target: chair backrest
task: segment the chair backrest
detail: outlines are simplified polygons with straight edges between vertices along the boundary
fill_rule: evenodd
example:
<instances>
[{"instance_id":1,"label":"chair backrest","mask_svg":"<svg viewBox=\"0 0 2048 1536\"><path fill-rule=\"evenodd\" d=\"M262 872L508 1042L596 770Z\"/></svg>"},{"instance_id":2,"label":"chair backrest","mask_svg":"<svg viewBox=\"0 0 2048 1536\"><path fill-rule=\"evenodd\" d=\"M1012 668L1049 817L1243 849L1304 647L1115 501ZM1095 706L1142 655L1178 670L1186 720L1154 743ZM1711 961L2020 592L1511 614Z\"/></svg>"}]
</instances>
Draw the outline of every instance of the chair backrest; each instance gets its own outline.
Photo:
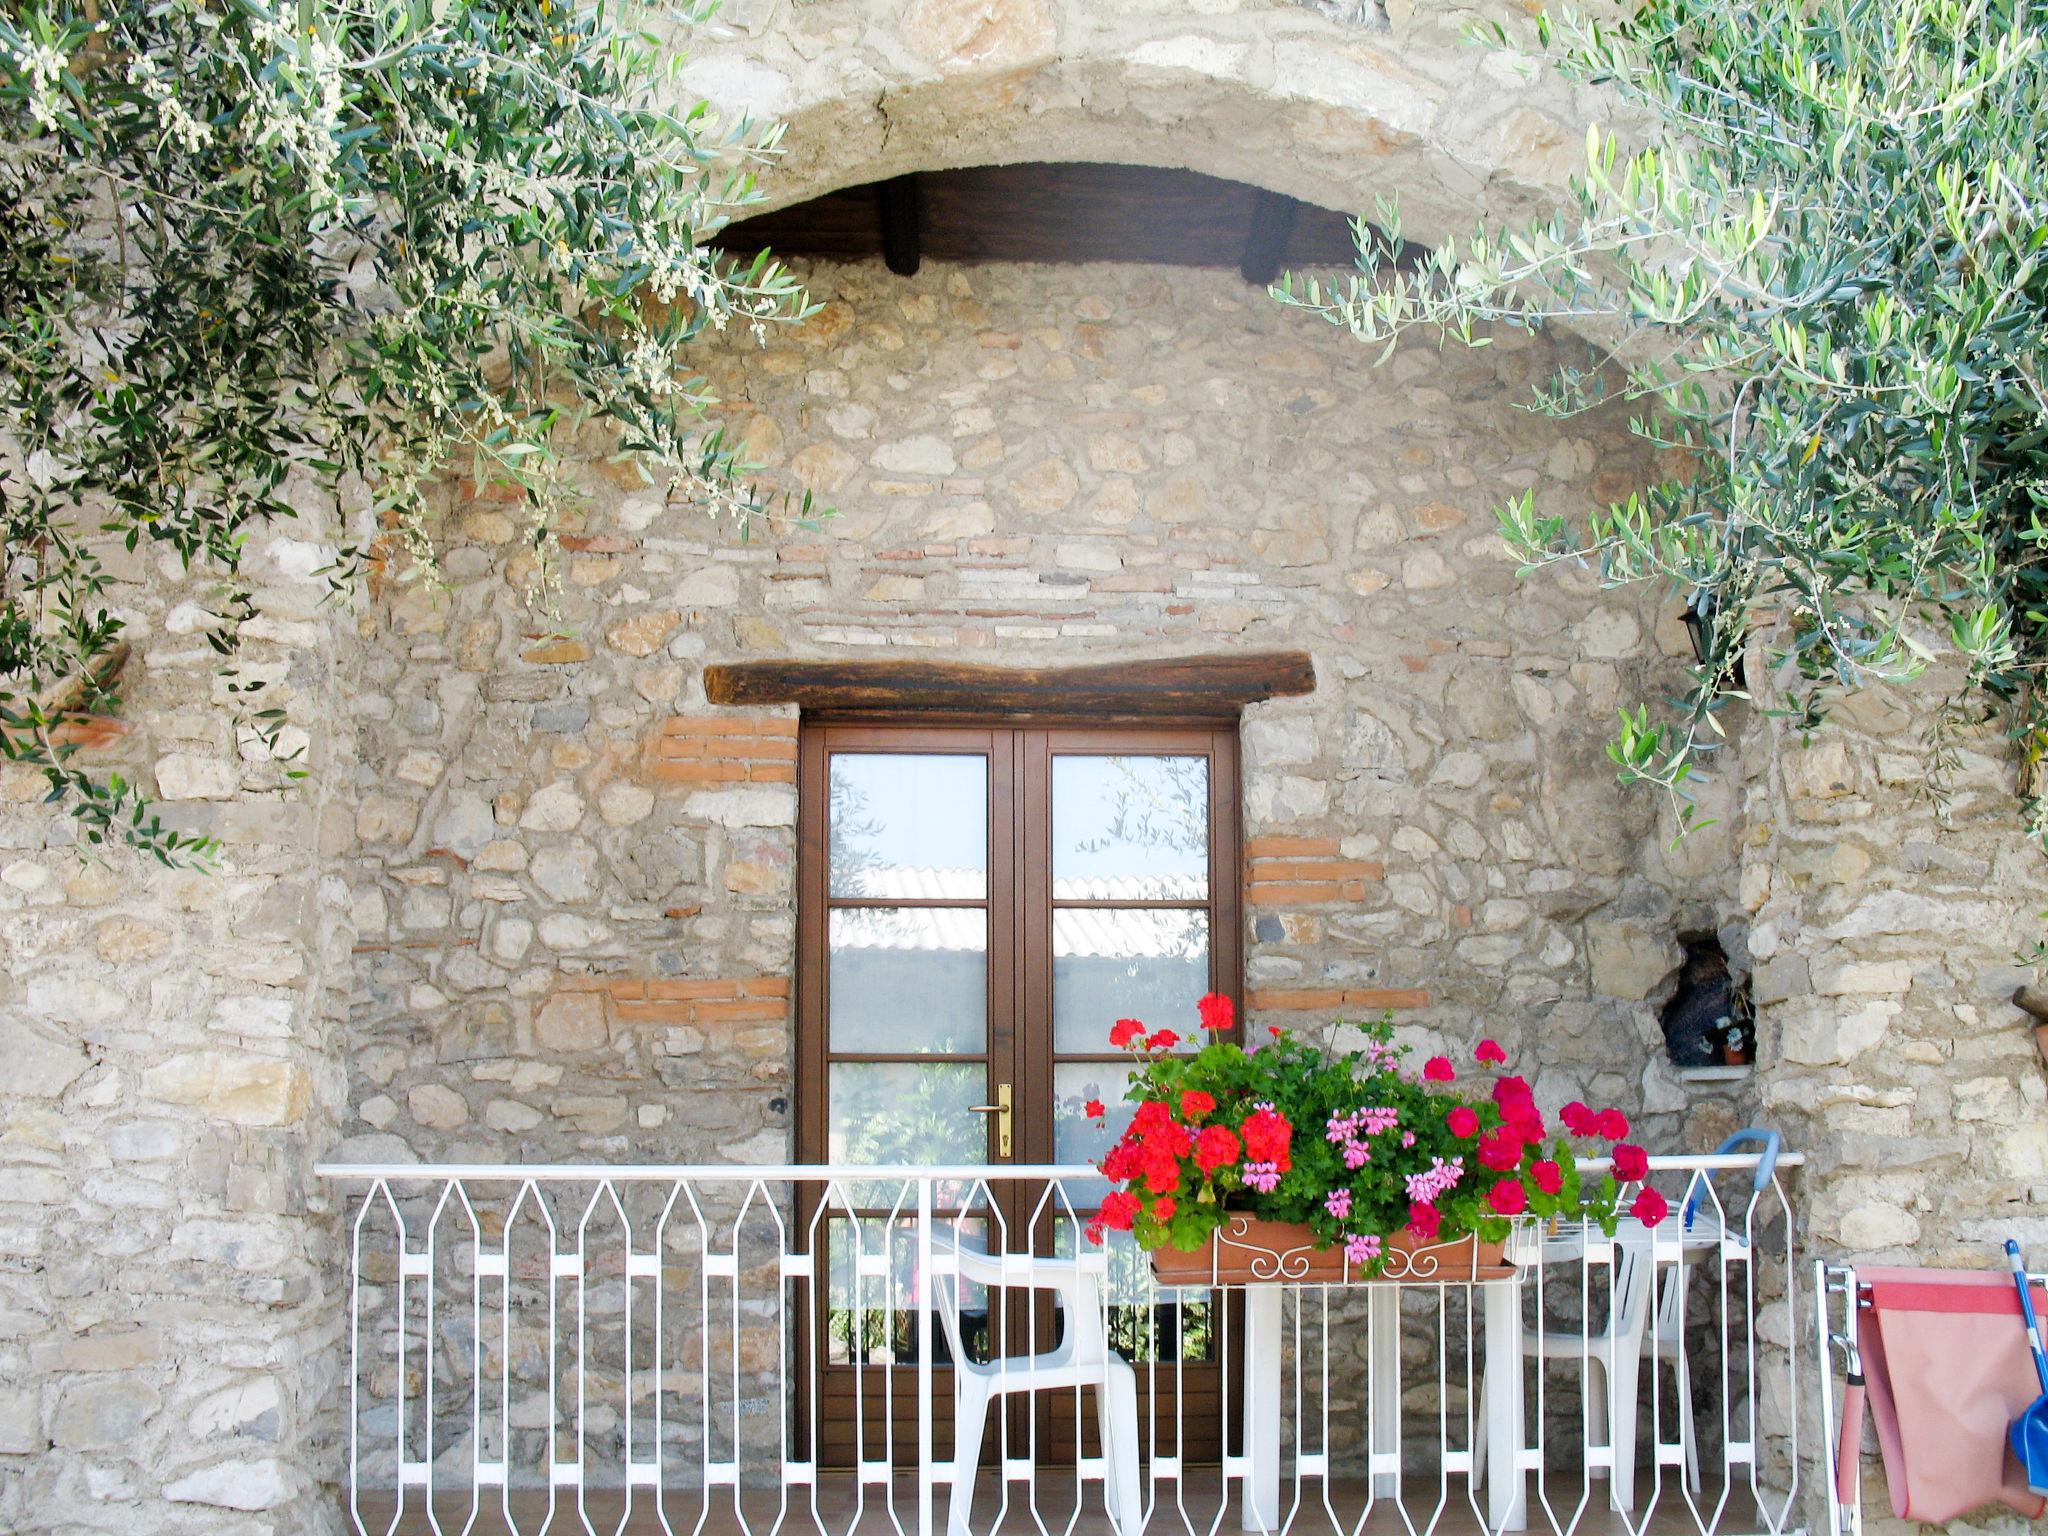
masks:
<instances>
[{"instance_id":1,"label":"chair backrest","mask_svg":"<svg viewBox=\"0 0 2048 1536\"><path fill-rule=\"evenodd\" d=\"M950 1235L940 1235L933 1244L953 1257L956 1275L938 1277L931 1291L953 1361L967 1362L960 1313L960 1290L962 1283L980 1284L992 1292L1004 1290L1052 1290L1064 1329L1059 1351L1079 1362L1099 1361L1107 1357L1107 1339L1101 1288L1096 1275L1075 1259L1019 1254L995 1255ZM997 1309L991 1305L992 1321Z\"/></svg>"},{"instance_id":2,"label":"chair backrest","mask_svg":"<svg viewBox=\"0 0 2048 1536\"><path fill-rule=\"evenodd\" d=\"M1609 1334L1623 1347L1637 1347L1649 1324L1649 1308L1645 1304L1646 1297L1651 1307L1660 1304L1653 1289L1657 1283L1652 1235L1649 1229L1631 1218L1621 1221L1615 1244L1613 1278L1614 1303L1610 1311Z\"/></svg>"}]
</instances>

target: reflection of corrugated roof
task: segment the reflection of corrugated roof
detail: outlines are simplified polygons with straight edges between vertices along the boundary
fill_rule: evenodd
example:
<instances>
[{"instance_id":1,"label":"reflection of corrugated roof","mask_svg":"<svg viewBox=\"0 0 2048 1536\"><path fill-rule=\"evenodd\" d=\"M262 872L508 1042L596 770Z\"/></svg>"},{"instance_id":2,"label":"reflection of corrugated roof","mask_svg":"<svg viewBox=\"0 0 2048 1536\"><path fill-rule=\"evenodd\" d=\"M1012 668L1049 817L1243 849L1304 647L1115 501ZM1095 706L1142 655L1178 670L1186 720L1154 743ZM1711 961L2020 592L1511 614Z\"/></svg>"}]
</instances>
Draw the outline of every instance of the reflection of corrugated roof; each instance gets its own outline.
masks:
<instances>
[{"instance_id":1,"label":"reflection of corrugated roof","mask_svg":"<svg viewBox=\"0 0 2048 1536\"><path fill-rule=\"evenodd\" d=\"M843 872L835 878L834 895L875 899L980 900L986 894L986 875L982 870L903 867L886 867ZM1205 876L1198 874L1143 875L1055 878L1053 892L1055 900L1111 900L1116 901L1205 900L1207 893Z\"/></svg>"},{"instance_id":2,"label":"reflection of corrugated roof","mask_svg":"<svg viewBox=\"0 0 2048 1536\"><path fill-rule=\"evenodd\" d=\"M1207 915L1205 911L1087 909L1056 910L1052 926L1055 958L1086 957L1149 959L1207 956ZM980 908L919 907L915 908L839 908L830 913L830 940L833 950L898 950L980 952L986 948L985 915Z\"/></svg>"}]
</instances>

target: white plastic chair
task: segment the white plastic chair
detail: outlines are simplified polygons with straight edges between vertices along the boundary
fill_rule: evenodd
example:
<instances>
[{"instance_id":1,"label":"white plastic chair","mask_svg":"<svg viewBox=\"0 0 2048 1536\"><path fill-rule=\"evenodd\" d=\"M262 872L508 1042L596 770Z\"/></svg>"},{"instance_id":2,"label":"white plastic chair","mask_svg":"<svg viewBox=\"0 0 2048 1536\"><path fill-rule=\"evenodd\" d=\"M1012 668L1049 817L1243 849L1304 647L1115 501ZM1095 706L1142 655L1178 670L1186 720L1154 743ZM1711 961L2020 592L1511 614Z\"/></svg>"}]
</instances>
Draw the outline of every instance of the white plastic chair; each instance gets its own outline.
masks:
<instances>
[{"instance_id":1,"label":"white plastic chair","mask_svg":"<svg viewBox=\"0 0 2048 1536\"><path fill-rule=\"evenodd\" d=\"M1657 1283L1649 1230L1625 1219L1615 1243L1611 1299L1606 1326L1597 1333L1545 1325L1522 1333L1522 1353L1535 1358L1573 1363L1584 1360L1589 1443L1611 1442L1610 1504L1618 1510L1632 1509L1641 1358L1651 1351L1676 1373L1678 1408L1687 1487L1698 1493L1702 1484L1690 1388L1689 1363L1682 1337L1684 1295L1691 1269L1685 1259L1669 1266L1655 1297L1656 1327L1649 1327L1652 1289ZM1475 1463L1485 1465L1486 1423L1482 1415L1475 1432ZM1564 1245L1572 1251L1545 1258L1578 1258L1584 1246L1575 1242Z\"/></svg>"},{"instance_id":2,"label":"white plastic chair","mask_svg":"<svg viewBox=\"0 0 2048 1536\"><path fill-rule=\"evenodd\" d=\"M948 1516L949 1536L971 1536L970 1517L986 1420L990 1402L1005 1395L1095 1387L1108 1507L1121 1536L1137 1536L1144 1524L1135 1372L1129 1363L1109 1349L1101 1287L1096 1273L1084 1270L1077 1260L1023 1255L994 1255L955 1241L943 1249L957 1256L958 1280L940 1276L934 1288L939 1319L954 1364L954 1446ZM965 1282L989 1288L1053 1291L1063 1324L1057 1346L1037 1355L974 1361L964 1345L959 1292Z\"/></svg>"}]
</instances>

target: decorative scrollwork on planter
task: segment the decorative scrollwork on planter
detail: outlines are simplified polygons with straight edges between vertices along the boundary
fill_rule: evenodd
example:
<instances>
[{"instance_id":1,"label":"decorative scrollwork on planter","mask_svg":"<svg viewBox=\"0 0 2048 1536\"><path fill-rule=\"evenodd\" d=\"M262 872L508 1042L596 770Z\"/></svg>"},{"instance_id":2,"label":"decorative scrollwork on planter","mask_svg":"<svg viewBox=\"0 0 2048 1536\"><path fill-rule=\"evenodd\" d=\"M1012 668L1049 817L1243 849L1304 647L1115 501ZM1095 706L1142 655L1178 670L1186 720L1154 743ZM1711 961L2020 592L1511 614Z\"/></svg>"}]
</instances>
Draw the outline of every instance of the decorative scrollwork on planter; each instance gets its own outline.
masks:
<instances>
[{"instance_id":1,"label":"decorative scrollwork on planter","mask_svg":"<svg viewBox=\"0 0 2048 1536\"><path fill-rule=\"evenodd\" d=\"M1258 1281L1305 1280L1311 1275L1314 1256L1318 1251L1313 1244L1298 1244L1282 1250L1249 1240L1254 1230L1254 1223L1249 1217L1233 1216L1228 1219L1215 1238L1220 1268L1222 1249L1234 1249L1246 1255L1251 1278ZM1258 1228L1275 1231L1275 1224L1259 1223Z\"/></svg>"},{"instance_id":2,"label":"decorative scrollwork on planter","mask_svg":"<svg viewBox=\"0 0 2048 1536\"><path fill-rule=\"evenodd\" d=\"M1307 1226L1269 1221L1243 1214L1226 1214L1223 1225L1203 1248L1186 1253L1163 1247L1150 1255L1155 1278L1162 1286L1181 1287L1258 1283L1319 1284L1469 1284L1513 1278L1518 1272L1498 1243L1480 1243L1471 1235L1444 1243L1421 1243L1404 1230L1386 1238L1377 1274L1348 1262L1341 1248L1320 1246Z\"/></svg>"}]
</instances>

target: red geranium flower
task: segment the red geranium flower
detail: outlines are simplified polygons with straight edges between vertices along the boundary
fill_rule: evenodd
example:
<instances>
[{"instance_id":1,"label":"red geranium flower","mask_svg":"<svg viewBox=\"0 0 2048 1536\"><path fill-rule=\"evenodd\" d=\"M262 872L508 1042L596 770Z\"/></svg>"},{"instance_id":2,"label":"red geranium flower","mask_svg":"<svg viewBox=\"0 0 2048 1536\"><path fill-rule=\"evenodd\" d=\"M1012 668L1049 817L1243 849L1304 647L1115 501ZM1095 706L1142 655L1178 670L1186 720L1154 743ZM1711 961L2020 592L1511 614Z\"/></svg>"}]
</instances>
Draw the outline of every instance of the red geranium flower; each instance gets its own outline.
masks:
<instances>
[{"instance_id":1,"label":"red geranium flower","mask_svg":"<svg viewBox=\"0 0 2048 1536\"><path fill-rule=\"evenodd\" d=\"M1525 1142L1542 1142L1546 1137L1546 1128L1542 1117L1532 1101L1505 1107L1503 1123Z\"/></svg>"},{"instance_id":2,"label":"red geranium flower","mask_svg":"<svg viewBox=\"0 0 2048 1536\"><path fill-rule=\"evenodd\" d=\"M1597 1132L1598 1116L1582 1101L1574 1100L1564 1105L1560 1111L1560 1119L1567 1132L1574 1136L1591 1136Z\"/></svg>"},{"instance_id":3,"label":"red geranium flower","mask_svg":"<svg viewBox=\"0 0 2048 1536\"><path fill-rule=\"evenodd\" d=\"M1631 1131L1628 1119L1618 1108L1608 1108L1599 1113L1594 1133L1604 1139L1615 1141L1625 1140Z\"/></svg>"},{"instance_id":4,"label":"red geranium flower","mask_svg":"<svg viewBox=\"0 0 2048 1536\"><path fill-rule=\"evenodd\" d=\"M1219 1033L1226 1032L1231 1028L1234 1020L1233 1004L1227 995L1211 992L1200 998L1197 1005L1202 1027L1206 1030Z\"/></svg>"},{"instance_id":5,"label":"red geranium flower","mask_svg":"<svg viewBox=\"0 0 2048 1536\"><path fill-rule=\"evenodd\" d=\"M1638 1191L1629 1213L1648 1227L1653 1227L1661 1222L1669 1213L1668 1203L1658 1191L1647 1185Z\"/></svg>"},{"instance_id":6,"label":"red geranium flower","mask_svg":"<svg viewBox=\"0 0 2048 1536\"><path fill-rule=\"evenodd\" d=\"M1130 1231L1140 1210L1140 1203L1137 1196L1125 1191L1113 1191L1104 1197L1098 1219L1109 1229L1119 1231Z\"/></svg>"},{"instance_id":7,"label":"red geranium flower","mask_svg":"<svg viewBox=\"0 0 2048 1536\"><path fill-rule=\"evenodd\" d=\"M1169 1029L1161 1029L1145 1039L1145 1047L1150 1051L1170 1051L1181 1042L1177 1033Z\"/></svg>"},{"instance_id":8,"label":"red geranium flower","mask_svg":"<svg viewBox=\"0 0 2048 1536\"><path fill-rule=\"evenodd\" d=\"M1145 1182L1150 1192L1156 1195L1169 1193L1179 1188L1181 1172L1179 1155L1165 1146L1147 1147L1143 1163Z\"/></svg>"},{"instance_id":9,"label":"red geranium flower","mask_svg":"<svg viewBox=\"0 0 2048 1536\"><path fill-rule=\"evenodd\" d=\"M1176 1202L1169 1196L1161 1196L1153 1202L1151 1212L1153 1219L1162 1223L1170 1220L1176 1212Z\"/></svg>"},{"instance_id":10,"label":"red geranium flower","mask_svg":"<svg viewBox=\"0 0 2048 1536\"><path fill-rule=\"evenodd\" d=\"M1133 1117L1131 1124L1132 1132L1140 1138L1144 1137L1171 1123L1171 1115L1165 1104L1154 1099L1140 1104Z\"/></svg>"},{"instance_id":11,"label":"red geranium flower","mask_svg":"<svg viewBox=\"0 0 2048 1536\"><path fill-rule=\"evenodd\" d=\"M1505 1109L1510 1105L1533 1102L1533 1092L1526 1080L1519 1076L1509 1076L1498 1080L1491 1091L1494 1101Z\"/></svg>"},{"instance_id":12,"label":"red geranium flower","mask_svg":"<svg viewBox=\"0 0 2048 1536\"><path fill-rule=\"evenodd\" d=\"M1508 1128L1504 1127L1480 1138L1477 1156L1481 1165L1495 1171L1504 1172L1518 1168L1523 1156L1525 1143Z\"/></svg>"},{"instance_id":13,"label":"red geranium flower","mask_svg":"<svg viewBox=\"0 0 2048 1536\"><path fill-rule=\"evenodd\" d=\"M1291 1167L1290 1148L1292 1125L1274 1110L1260 1109L1244 1120L1241 1130L1246 1155L1251 1161L1273 1162L1284 1172Z\"/></svg>"},{"instance_id":14,"label":"red geranium flower","mask_svg":"<svg viewBox=\"0 0 2048 1536\"><path fill-rule=\"evenodd\" d=\"M1452 1133L1460 1137L1469 1138L1478 1134L1480 1122L1476 1112L1468 1106L1460 1105L1450 1111L1446 1118L1446 1124Z\"/></svg>"},{"instance_id":15,"label":"red geranium flower","mask_svg":"<svg viewBox=\"0 0 2048 1536\"><path fill-rule=\"evenodd\" d=\"M1184 1120L1192 1122L1213 1111L1216 1107L1216 1099L1205 1091L1195 1089L1183 1090L1180 1101L1181 1116Z\"/></svg>"},{"instance_id":16,"label":"red geranium flower","mask_svg":"<svg viewBox=\"0 0 2048 1536\"><path fill-rule=\"evenodd\" d=\"M1177 1159L1184 1156L1191 1150L1194 1143L1191 1130L1177 1123L1168 1120L1143 1139L1148 1153L1157 1148L1161 1155Z\"/></svg>"},{"instance_id":17,"label":"red geranium flower","mask_svg":"<svg viewBox=\"0 0 2048 1536\"><path fill-rule=\"evenodd\" d=\"M1518 1179L1502 1179L1495 1184L1488 1193L1488 1204L1498 1214L1509 1217L1520 1214L1527 1208L1527 1192Z\"/></svg>"},{"instance_id":18,"label":"red geranium flower","mask_svg":"<svg viewBox=\"0 0 2048 1536\"><path fill-rule=\"evenodd\" d=\"M1615 1177L1623 1182L1633 1182L1642 1180L1648 1173L1648 1156L1645 1150L1639 1146L1623 1143L1613 1148L1612 1165Z\"/></svg>"},{"instance_id":19,"label":"red geranium flower","mask_svg":"<svg viewBox=\"0 0 2048 1536\"><path fill-rule=\"evenodd\" d=\"M1475 1051L1476 1058L1481 1064L1492 1065L1504 1064L1507 1059L1507 1054L1504 1049L1497 1041L1487 1039L1481 1041Z\"/></svg>"},{"instance_id":20,"label":"red geranium flower","mask_svg":"<svg viewBox=\"0 0 2048 1536\"><path fill-rule=\"evenodd\" d=\"M1237 1135L1225 1126L1213 1125L1204 1129L1196 1139L1194 1153L1196 1164L1205 1175L1213 1175L1219 1168L1238 1161L1240 1145Z\"/></svg>"},{"instance_id":21,"label":"red geranium flower","mask_svg":"<svg viewBox=\"0 0 2048 1536\"><path fill-rule=\"evenodd\" d=\"M1098 1099L1089 1099L1084 1105L1084 1114L1088 1119L1100 1120L1106 1117L1106 1106Z\"/></svg>"},{"instance_id":22,"label":"red geranium flower","mask_svg":"<svg viewBox=\"0 0 2048 1536\"><path fill-rule=\"evenodd\" d=\"M1547 1159L1536 1161L1532 1166L1530 1172L1532 1179L1540 1190L1547 1195L1556 1195L1561 1191L1563 1180L1562 1170L1557 1162Z\"/></svg>"},{"instance_id":23,"label":"red geranium flower","mask_svg":"<svg viewBox=\"0 0 2048 1536\"><path fill-rule=\"evenodd\" d=\"M1434 1082L1449 1082L1454 1080L1455 1076L1454 1068L1448 1058L1441 1056L1428 1058L1424 1066L1422 1076L1425 1081Z\"/></svg>"},{"instance_id":24,"label":"red geranium flower","mask_svg":"<svg viewBox=\"0 0 2048 1536\"><path fill-rule=\"evenodd\" d=\"M1134 1139L1127 1134L1109 1151L1100 1167L1105 1176L1115 1182L1122 1182L1132 1177L1137 1171L1137 1147Z\"/></svg>"},{"instance_id":25,"label":"red geranium flower","mask_svg":"<svg viewBox=\"0 0 2048 1536\"><path fill-rule=\"evenodd\" d=\"M1109 1034L1109 1042L1113 1047L1121 1049L1140 1039L1145 1032L1143 1024L1138 1020L1126 1018L1116 1021Z\"/></svg>"},{"instance_id":26,"label":"red geranium flower","mask_svg":"<svg viewBox=\"0 0 2048 1536\"><path fill-rule=\"evenodd\" d=\"M1434 1239L1440 1229L1442 1220L1441 1212L1433 1205L1420 1202L1410 1202L1408 1228L1419 1239L1426 1241Z\"/></svg>"},{"instance_id":27,"label":"red geranium flower","mask_svg":"<svg viewBox=\"0 0 2048 1536\"><path fill-rule=\"evenodd\" d=\"M1099 1246L1103 1243L1105 1234L1105 1225L1098 1217L1089 1221L1084 1230L1086 1239L1090 1244Z\"/></svg>"}]
</instances>

